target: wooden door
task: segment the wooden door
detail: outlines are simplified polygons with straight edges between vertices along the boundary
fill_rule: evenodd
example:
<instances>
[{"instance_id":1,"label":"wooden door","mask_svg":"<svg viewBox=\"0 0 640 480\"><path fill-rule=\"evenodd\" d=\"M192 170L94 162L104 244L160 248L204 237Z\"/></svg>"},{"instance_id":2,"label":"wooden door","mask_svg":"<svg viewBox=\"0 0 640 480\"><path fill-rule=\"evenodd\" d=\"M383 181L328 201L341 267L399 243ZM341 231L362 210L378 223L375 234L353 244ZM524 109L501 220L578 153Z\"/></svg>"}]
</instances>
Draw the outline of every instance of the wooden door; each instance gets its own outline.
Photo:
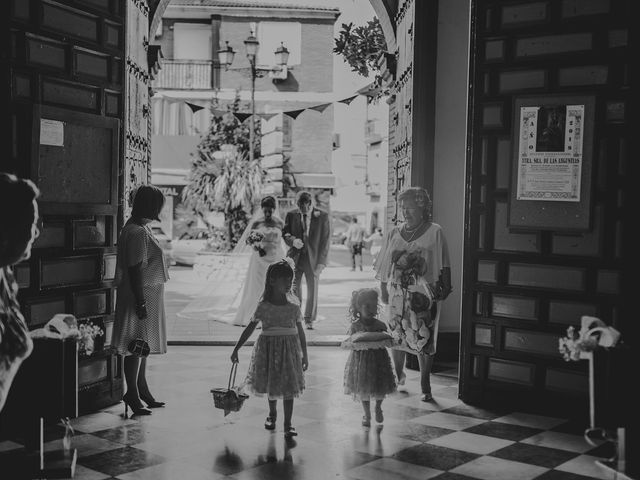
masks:
<instances>
[{"instance_id":1,"label":"wooden door","mask_svg":"<svg viewBox=\"0 0 640 480\"><path fill-rule=\"evenodd\" d=\"M123 93L125 60L125 3L121 0L12 0L3 3L1 72L6 86L2 94L2 125L0 169L32 180L40 187L41 234L34 246L32 258L16 266L17 279L20 285L19 300L30 329L40 327L56 313L71 313L83 322L91 321L106 330L105 350L87 358L81 358L78 365L79 411L83 413L117 402L122 396L122 378L119 358L109 348L115 301L113 283L121 198L124 109Z\"/></svg>"},{"instance_id":2,"label":"wooden door","mask_svg":"<svg viewBox=\"0 0 640 480\"><path fill-rule=\"evenodd\" d=\"M579 325L582 314L595 316L625 332L633 330L627 283L633 284L629 259L632 181L628 155L628 123L625 112L630 95L629 63L633 61L629 52L630 8L625 0L500 1L475 0L472 11L471 79L467 213L465 246L460 395L465 402L491 404L504 399L514 408L539 407L558 412L564 405L573 410L587 407L587 362L564 362L558 351L558 340L570 325ZM581 191L570 201L560 201L549 192L557 179L559 190L569 185L560 168L553 166L541 178L545 185L535 184L521 160L522 106L538 105L539 122L559 104L584 106L583 153L576 183ZM548 198L527 200L524 192L537 190ZM520 180L533 182L522 186Z\"/></svg>"}]
</instances>

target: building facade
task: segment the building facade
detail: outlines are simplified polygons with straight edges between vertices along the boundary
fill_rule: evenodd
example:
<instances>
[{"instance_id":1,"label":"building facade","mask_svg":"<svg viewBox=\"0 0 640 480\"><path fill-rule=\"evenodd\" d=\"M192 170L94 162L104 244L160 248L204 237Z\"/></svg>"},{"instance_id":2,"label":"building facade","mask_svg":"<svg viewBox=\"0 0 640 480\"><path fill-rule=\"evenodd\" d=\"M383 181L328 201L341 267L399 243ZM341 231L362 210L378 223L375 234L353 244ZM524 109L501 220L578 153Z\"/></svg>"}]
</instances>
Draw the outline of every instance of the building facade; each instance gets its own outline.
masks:
<instances>
[{"instance_id":1,"label":"building facade","mask_svg":"<svg viewBox=\"0 0 640 480\"><path fill-rule=\"evenodd\" d=\"M264 74L255 80L255 113L276 113L274 117L253 118L261 124L263 165L268 173L265 193L285 197L282 174L283 162L290 175L291 199L296 189L314 190L319 203L328 208L334 181L331 171L332 142L334 126L332 105L322 111L306 110L294 118L283 113L333 101L333 58L331 53L335 20L340 13L337 9L324 6L323 2L284 5L277 2L208 1L174 0L168 5L154 34L153 43L160 46L164 55L162 68L153 84L152 108L154 120L152 141L156 147L152 159L152 182L160 186L181 188L190 167L190 155L195 152L201 135L207 131L210 120L210 109L215 95L220 109L233 100L237 91L241 100L241 112L251 112L251 75L244 42L249 35L254 35L260 43L255 63ZM283 44L290 52L285 72L265 72L276 67L274 51ZM227 45L236 52L232 65L225 69L220 66L217 52ZM194 113L186 103L205 108Z\"/></svg>"},{"instance_id":2,"label":"building facade","mask_svg":"<svg viewBox=\"0 0 640 480\"><path fill-rule=\"evenodd\" d=\"M347 106L336 104L335 132L333 159L333 172L336 178L335 196L332 200L332 211L341 218L346 219L351 215L357 217L360 223L366 227L369 233L377 227L386 228L387 192L388 127L388 106L384 98L374 99L374 94L367 86L359 90L360 96Z\"/></svg>"}]
</instances>

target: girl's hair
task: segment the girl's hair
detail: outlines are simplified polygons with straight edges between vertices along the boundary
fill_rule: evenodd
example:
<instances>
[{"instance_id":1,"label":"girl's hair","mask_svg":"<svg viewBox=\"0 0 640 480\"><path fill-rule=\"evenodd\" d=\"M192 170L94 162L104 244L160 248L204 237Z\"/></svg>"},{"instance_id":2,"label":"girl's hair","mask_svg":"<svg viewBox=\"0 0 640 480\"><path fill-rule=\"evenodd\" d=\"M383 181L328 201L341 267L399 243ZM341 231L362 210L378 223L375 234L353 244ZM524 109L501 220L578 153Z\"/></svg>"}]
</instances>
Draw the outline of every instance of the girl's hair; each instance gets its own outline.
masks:
<instances>
[{"instance_id":1,"label":"girl's hair","mask_svg":"<svg viewBox=\"0 0 640 480\"><path fill-rule=\"evenodd\" d=\"M271 208L276 209L276 199L272 196L265 196L261 201L261 208L267 207Z\"/></svg>"},{"instance_id":2,"label":"girl's hair","mask_svg":"<svg viewBox=\"0 0 640 480\"><path fill-rule=\"evenodd\" d=\"M427 221L432 221L432 202L428 192L426 189L419 187L409 187L401 192L398 197L398 202L407 201L413 201L422 211L423 219Z\"/></svg>"},{"instance_id":3,"label":"girl's hair","mask_svg":"<svg viewBox=\"0 0 640 480\"><path fill-rule=\"evenodd\" d=\"M141 185L134 191L133 204L131 216L136 219L147 218L154 220L160 220L159 215L165 203L165 196L159 188L152 185Z\"/></svg>"},{"instance_id":4,"label":"girl's hair","mask_svg":"<svg viewBox=\"0 0 640 480\"><path fill-rule=\"evenodd\" d=\"M351 322L357 322L360 318L359 307L364 300L370 299L374 299L377 303L379 298L378 291L373 288L362 288L353 292L350 303L349 308L348 316Z\"/></svg>"},{"instance_id":5,"label":"girl's hair","mask_svg":"<svg viewBox=\"0 0 640 480\"><path fill-rule=\"evenodd\" d=\"M262 297L262 301L271 302L273 295L272 281L278 278L293 278L294 272L290 264L285 260L281 260L270 265L266 271L265 288Z\"/></svg>"}]
</instances>

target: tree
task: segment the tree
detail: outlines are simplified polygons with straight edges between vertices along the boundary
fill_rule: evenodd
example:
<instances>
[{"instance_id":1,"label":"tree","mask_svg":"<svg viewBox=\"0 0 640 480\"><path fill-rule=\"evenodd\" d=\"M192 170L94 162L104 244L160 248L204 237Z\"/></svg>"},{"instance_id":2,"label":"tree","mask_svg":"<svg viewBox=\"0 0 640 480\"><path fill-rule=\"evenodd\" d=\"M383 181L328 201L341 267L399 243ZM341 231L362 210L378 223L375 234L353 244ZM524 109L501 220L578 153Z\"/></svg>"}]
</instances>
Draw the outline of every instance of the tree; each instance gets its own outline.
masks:
<instances>
[{"instance_id":1,"label":"tree","mask_svg":"<svg viewBox=\"0 0 640 480\"><path fill-rule=\"evenodd\" d=\"M363 26L359 26L354 28L353 23L343 24L338 37L334 39L334 45L333 52L337 54L342 55L353 71L365 77L369 77L370 73L377 73L378 69L377 62L381 54L386 51L386 43L383 31L377 17L375 17Z\"/></svg>"},{"instance_id":2,"label":"tree","mask_svg":"<svg viewBox=\"0 0 640 480\"><path fill-rule=\"evenodd\" d=\"M224 114L220 115L218 98L214 98L211 110L211 126L200 142L196 153L192 155L192 165L187 184L182 193L184 204L200 217L213 235L214 229L209 217L211 212L222 212L225 218L226 242L226 249L231 251L244 230L261 193L264 174L260 164L260 139L259 122L256 122L256 131L254 147L255 159L252 163L248 159L250 128L247 124L238 120L234 114L240 110L239 92Z\"/></svg>"}]
</instances>

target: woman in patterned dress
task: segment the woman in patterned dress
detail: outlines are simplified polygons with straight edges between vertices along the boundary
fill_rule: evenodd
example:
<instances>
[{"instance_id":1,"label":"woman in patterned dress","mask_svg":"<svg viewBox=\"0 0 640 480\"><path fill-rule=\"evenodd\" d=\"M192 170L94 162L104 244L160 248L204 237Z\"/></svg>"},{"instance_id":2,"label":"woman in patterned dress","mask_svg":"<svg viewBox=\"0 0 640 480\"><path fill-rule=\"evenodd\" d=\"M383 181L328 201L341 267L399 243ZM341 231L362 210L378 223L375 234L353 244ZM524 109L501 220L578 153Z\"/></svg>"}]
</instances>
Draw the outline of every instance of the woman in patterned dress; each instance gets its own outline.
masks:
<instances>
[{"instance_id":1,"label":"woman in patterned dress","mask_svg":"<svg viewBox=\"0 0 640 480\"><path fill-rule=\"evenodd\" d=\"M165 197L157 187L142 184L135 192L131 216L121 231L118 242L116 277L117 294L116 311L112 342L120 354L124 355L124 372L127 389L123 399L125 403L125 417L128 405L135 414L148 415L152 412L143 406L142 401L150 408L165 406L163 402L157 401L150 392L146 377L147 358L132 354L127 350L131 341L141 339L149 345L150 353L161 354L166 353L167 348L164 300L164 284L169 278L162 249L149 227L149 223L159 219L159 215L165 203Z\"/></svg>"},{"instance_id":2,"label":"woman in patterned dress","mask_svg":"<svg viewBox=\"0 0 640 480\"><path fill-rule=\"evenodd\" d=\"M404 367L406 351L417 355L421 376L422 401L432 401L430 374L436 349L439 314L439 303L451 293L451 277L449 253L445 236L441 226L431 221L431 201L427 191L423 188L411 187L402 192L398 197L405 222L389 230L374 266L376 277L381 282L382 302L390 305L390 316L388 320L390 331L401 341L400 346L393 349L392 354L399 385L403 385L405 380Z\"/></svg>"},{"instance_id":3,"label":"woman in patterned dress","mask_svg":"<svg viewBox=\"0 0 640 480\"><path fill-rule=\"evenodd\" d=\"M4 405L12 383L22 363L30 354L34 347L17 300L18 286L14 279L11 266L30 257L32 244L39 235L37 224L38 218L38 207L36 199L39 194L37 187L29 180L19 179L12 174L0 173L0 412Z\"/></svg>"}]
</instances>

